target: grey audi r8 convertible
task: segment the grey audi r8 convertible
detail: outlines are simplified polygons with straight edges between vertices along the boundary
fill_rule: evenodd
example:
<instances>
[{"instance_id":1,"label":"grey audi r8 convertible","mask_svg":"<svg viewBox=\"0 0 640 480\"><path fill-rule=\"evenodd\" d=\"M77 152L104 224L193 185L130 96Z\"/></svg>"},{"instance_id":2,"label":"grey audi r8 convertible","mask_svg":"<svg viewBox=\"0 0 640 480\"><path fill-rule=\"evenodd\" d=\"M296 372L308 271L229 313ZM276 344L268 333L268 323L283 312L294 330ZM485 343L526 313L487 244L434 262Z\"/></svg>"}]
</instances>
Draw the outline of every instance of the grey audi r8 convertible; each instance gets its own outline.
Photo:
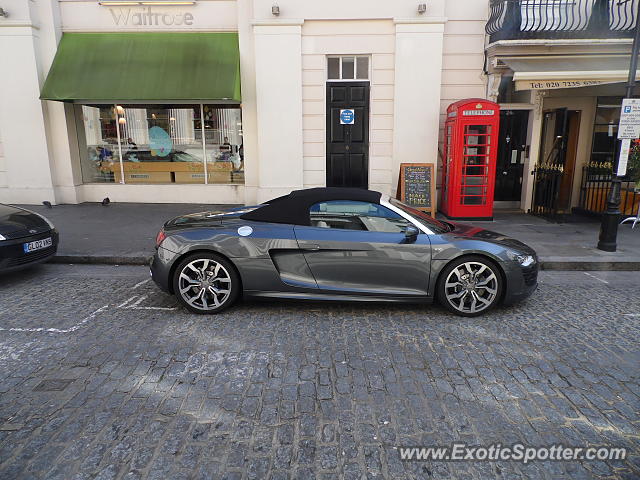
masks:
<instances>
[{"instance_id":1,"label":"grey audi r8 convertible","mask_svg":"<svg viewBox=\"0 0 640 480\"><path fill-rule=\"evenodd\" d=\"M202 314L219 312L233 304L240 296L320 300L430 302L436 299L450 311L463 316L475 316L485 313L500 302L509 304L528 297L537 287L538 260L535 251L521 242L481 228L439 221L388 196L369 190L338 188L315 188L296 191L254 207L243 207L224 212L204 212L178 217L167 222L157 236L156 251L151 264L151 276L160 288L175 295L188 310Z\"/></svg>"}]
</instances>

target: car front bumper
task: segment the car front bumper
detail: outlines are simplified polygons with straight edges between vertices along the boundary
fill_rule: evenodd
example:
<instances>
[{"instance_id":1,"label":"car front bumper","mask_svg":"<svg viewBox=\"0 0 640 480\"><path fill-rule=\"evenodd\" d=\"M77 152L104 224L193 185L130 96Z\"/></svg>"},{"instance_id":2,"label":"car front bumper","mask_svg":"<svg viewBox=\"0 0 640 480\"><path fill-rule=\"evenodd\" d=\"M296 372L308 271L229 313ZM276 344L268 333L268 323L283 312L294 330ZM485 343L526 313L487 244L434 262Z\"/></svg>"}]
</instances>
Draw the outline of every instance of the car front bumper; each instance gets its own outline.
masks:
<instances>
[{"instance_id":1,"label":"car front bumper","mask_svg":"<svg viewBox=\"0 0 640 480\"><path fill-rule=\"evenodd\" d=\"M0 243L0 272L2 273L26 268L32 265L45 262L56 254L59 240L59 233L54 229L49 231L15 239L5 240ZM25 254L23 244L43 239L52 237L52 246Z\"/></svg>"},{"instance_id":2,"label":"car front bumper","mask_svg":"<svg viewBox=\"0 0 640 480\"><path fill-rule=\"evenodd\" d=\"M525 299L531 295L536 290L538 285L537 280L539 269L539 261L528 267L524 267L513 261L502 263L506 278L505 292L503 299L503 304L508 305L516 303Z\"/></svg>"}]
</instances>

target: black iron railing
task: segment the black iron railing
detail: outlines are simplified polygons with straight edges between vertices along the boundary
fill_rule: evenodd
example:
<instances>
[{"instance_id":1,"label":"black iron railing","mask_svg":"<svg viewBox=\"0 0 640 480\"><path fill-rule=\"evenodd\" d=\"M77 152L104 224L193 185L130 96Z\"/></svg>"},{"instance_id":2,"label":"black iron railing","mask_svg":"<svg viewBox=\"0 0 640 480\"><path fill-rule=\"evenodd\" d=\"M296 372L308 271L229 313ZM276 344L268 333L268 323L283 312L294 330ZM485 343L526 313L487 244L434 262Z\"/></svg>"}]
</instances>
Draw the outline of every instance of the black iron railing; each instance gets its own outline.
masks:
<instances>
[{"instance_id":1,"label":"black iron railing","mask_svg":"<svg viewBox=\"0 0 640 480\"><path fill-rule=\"evenodd\" d=\"M639 16L640 0L490 0L490 17L486 26L486 31L490 36L490 42L511 39L553 39L568 38L575 39L632 37L634 28Z\"/></svg>"},{"instance_id":2,"label":"black iron railing","mask_svg":"<svg viewBox=\"0 0 640 480\"><path fill-rule=\"evenodd\" d=\"M611 164L604 162L600 163L596 162L592 162L583 168L581 185L579 207L575 210L579 213L584 213L596 215L602 214L606 209L607 199L611 184ZM634 181L623 181L621 190L620 211L624 216L636 215L640 201L640 191L636 190Z\"/></svg>"},{"instance_id":3,"label":"black iron railing","mask_svg":"<svg viewBox=\"0 0 640 480\"><path fill-rule=\"evenodd\" d=\"M559 218L559 211L558 201L562 179L564 174L564 165L563 136L558 136L551 147L549 153L543 161L538 163L534 171L534 184L533 199L531 213L535 215L539 215L553 219Z\"/></svg>"}]
</instances>

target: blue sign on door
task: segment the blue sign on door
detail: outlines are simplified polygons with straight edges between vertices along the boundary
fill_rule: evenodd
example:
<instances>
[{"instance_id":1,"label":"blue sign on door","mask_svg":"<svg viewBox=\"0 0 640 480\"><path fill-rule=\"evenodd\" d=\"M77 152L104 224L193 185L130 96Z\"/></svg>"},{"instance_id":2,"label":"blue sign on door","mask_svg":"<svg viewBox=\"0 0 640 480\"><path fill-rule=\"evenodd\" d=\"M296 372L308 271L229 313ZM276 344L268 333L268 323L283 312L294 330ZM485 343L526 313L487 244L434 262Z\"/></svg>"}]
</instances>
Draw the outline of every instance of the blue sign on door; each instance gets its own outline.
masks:
<instances>
[{"instance_id":1,"label":"blue sign on door","mask_svg":"<svg viewBox=\"0 0 640 480\"><path fill-rule=\"evenodd\" d=\"M340 112L340 124L353 125L355 122L355 113L353 109L341 109Z\"/></svg>"}]
</instances>

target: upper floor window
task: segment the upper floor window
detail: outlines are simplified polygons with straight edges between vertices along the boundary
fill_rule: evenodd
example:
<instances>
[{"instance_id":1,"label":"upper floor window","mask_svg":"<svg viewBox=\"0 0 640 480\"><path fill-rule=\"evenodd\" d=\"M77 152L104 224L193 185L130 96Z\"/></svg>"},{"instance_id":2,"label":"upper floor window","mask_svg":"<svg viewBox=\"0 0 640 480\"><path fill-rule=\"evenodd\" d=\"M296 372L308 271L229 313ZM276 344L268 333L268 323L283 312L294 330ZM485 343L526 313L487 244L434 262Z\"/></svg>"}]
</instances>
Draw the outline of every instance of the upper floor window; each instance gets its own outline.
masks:
<instances>
[{"instance_id":1,"label":"upper floor window","mask_svg":"<svg viewBox=\"0 0 640 480\"><path fill-rule=\"evenodd\" d=\"M396 233L404 231L410 222L395 212L381 205L367 202L344 200L337 200L317 203L310 208L310 224L316 227L363 231Z\"/></svg>"},{"instance_id":2,"label":"upper floor window","mask_svg":"<svg viewBox=\"0 0 640 480\"><path fill-rule=\"evenodd\" d=\"M329 80L369 80L369 56L333 56L327 58L327 71Z\"/></svg>"}]
</instances>

